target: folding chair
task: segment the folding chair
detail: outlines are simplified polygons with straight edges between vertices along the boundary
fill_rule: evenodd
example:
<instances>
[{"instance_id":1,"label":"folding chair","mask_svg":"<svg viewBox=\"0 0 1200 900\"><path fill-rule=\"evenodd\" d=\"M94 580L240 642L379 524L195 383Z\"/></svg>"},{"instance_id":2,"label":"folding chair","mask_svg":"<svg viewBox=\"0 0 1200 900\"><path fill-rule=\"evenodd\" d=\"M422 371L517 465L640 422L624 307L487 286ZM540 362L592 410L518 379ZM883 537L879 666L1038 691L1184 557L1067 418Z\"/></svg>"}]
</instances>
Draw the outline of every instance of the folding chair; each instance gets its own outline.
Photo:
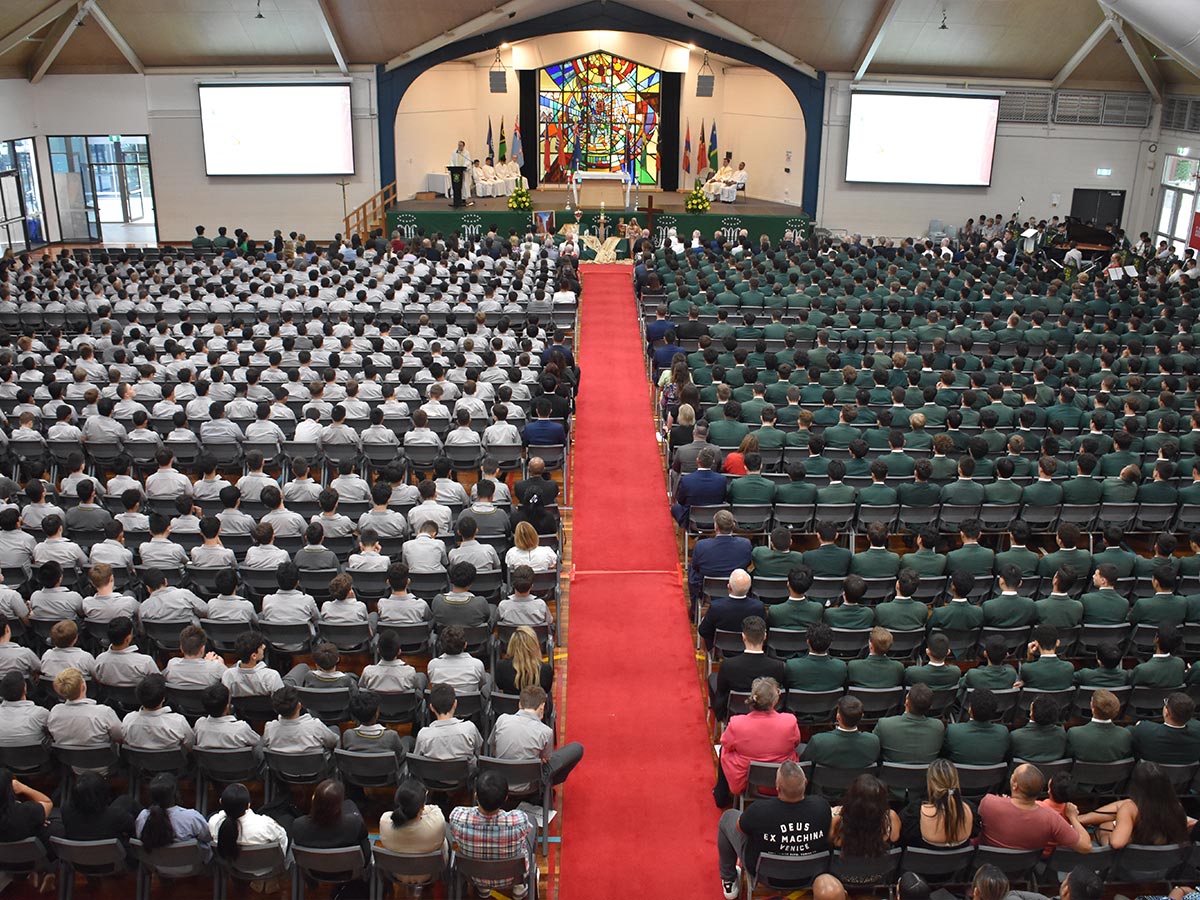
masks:
<instances>
[{"instance_id":1,"label":"folding chair","mask_svg":"<svg viewBox=\"0 0 1200 900\"><path fill-rule=\"evenodd\" d=\"M361 846L327 849L309 848L293 844L291 851L294 861L292 873L292 900L304 900L306 883L310 881L320 884L340 885L347 882L361 880L369 867L370 861L364 858Z\"/></svg>"},{"instance_id":2,"label":"folding chair","mask_svg":"<svg viewBox=\"0 0 1200 900\"><path fill-rule=\"evenodd\" d=\"M50 842L56 857L59 870L59 897L63 900L70 900L74 895L75 879L77 874L82 874L89 879L114 878L128 872L125 846L117 839L90 841L75 841L52 836Z\"/></svg>"},{"instance_id":3,"label":"folding chair","mask_svg":"<svg viewBox=\"0 0 1200 900\"><path fill-rule=\"evenodd\" d=\"M209 877L211 862L206 860L197 841L176 842L149 852L139 839L130 839L130 846L139 864L137 875L137 900L149 900L151 892L151 882L154 875L166 883L201 876Z\"/></svg>"}]
</instances>

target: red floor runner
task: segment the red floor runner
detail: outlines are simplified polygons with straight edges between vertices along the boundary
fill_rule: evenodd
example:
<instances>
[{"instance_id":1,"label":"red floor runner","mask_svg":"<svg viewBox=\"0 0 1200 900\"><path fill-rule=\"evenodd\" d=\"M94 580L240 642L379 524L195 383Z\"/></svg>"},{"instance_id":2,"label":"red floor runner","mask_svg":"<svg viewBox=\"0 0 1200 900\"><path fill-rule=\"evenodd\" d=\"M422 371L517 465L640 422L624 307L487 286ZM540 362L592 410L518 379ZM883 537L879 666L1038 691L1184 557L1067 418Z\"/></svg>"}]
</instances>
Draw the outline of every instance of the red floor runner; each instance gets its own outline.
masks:
<instances>
[{"instance_id":1,"label":"red floor runner","mask_svg":"<svg viewBox=\"0 0 1200 900\"><path fill-rule=\"evenodd\" d=\"M566 719L568 739L585 744L585 758L566 786L560 885L563 900L587 900L624 895L649 898L718 896L715 846L716 811L711 799L713 769L687 611L681 596L679 562L649 406L642 345L628 266L583 266L581 385L577 409L574 465L572 553L576 577L571 586Z\"/></svg>"}]
</instances>

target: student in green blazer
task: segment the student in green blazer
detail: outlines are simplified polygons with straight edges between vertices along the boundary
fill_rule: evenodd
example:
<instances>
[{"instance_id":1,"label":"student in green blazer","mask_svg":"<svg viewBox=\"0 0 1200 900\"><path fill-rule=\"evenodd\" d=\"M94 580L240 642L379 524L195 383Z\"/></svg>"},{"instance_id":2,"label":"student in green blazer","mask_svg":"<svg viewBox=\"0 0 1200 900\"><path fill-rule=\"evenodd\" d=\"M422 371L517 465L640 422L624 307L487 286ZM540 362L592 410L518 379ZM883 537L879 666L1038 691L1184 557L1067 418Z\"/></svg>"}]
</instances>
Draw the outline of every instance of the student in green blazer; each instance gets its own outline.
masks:
<instances>
[{"instance_id":1,"label":"student in green blazer","mask_svg":"<svg viewBox=\"0 0 1200 900\"><path fill-rule=\"evenodd\" d=\"M946 567L946 556L936 552L938 537L936 529L928 526L919 530L917 538L917 551L910 553L906 553L901 556L901 570L909 569L922 576L928 576L935 577L944 575Z\"/></svg>"},{"instance_id":2,"label":"student in green blazer","mask_svg":"<svg viewBox=\"0 0 1200 900\"><path fill-rule=\"evenodd\" d=\"M1082 623L1090 625L1118 625L1127 621L1130 610L1129 601L1114 589L1118 579L1116 566L1107 562L1099 565L1093 574L1092 581L1095 590L1082 595L1080 599L1083 609Z\"/></svg>"},{"instance_id":3,"label":"student in green blazer","mask_svg":"<svg viewBox=\"0 0 1200 900\"><path fill-rule=\"evenodd\" d=\"M868 578L894 578L900 569L900 556L888 549L888 526L881 522L873 522L868 525L867 532L869 547L865 552L853 554L849 573Z\"/></svg>"},{"instance_id":4,"label":"student in green blazer","mask_svg":"<svg viewBox=\"0 0 1200 900\"><path fill-rule=\"evenodd\" d=\"M860 604L866 592L866 585L861 576L849 575L843 579L842 604L826 609L823 620L832 627L842 629L863 629L872 627L875 623L874 608Z\"/></svg>"},{"instance_id":5,"label":"student in green blazer","mask_svg":"<svg viewBox=\"0 0 1200 900\"><path fill-rule=\"evenodd\" d=\"M800 761L809 761L815 764L840 768L867 768L875 765L879 758L880 746L879 738L874 733L858 731L858 727L863 717L863 704L858 698L848 695L841 698L837 704L836 729L814 735L805 748Z\"/></svg>"},{"instance_id":6,"label":"student in green blazer","mask_svg":"<svg viewBox=\"0 0 1200 900\"><path fill-rule=\"evenodd\" d=\"M1133 738L1129 731L1114 723L1120 712L1120 703L1117 697L1108 690L1100 689L1093 692L1091 699L1092 720L1087 724L1071 728L1067 736L1068 753L1077 761L1088 762L1113 762L1131 757L1133 748Z\"/></svg>"},{"instance_id":7,"label":"student in green blazer","mask_svg":"<svg viewBox=\"0 0 1200 900\"><path fill-rule=\"evenodd\" d=\"M944 725L939 719L927 717L933 701L933 691L927 684L917 683L907 691L904 714L879 719L873 732L879 740L882 761L908 764L929 764L939 756L944 738Z\"/></svg>"},{"instance_id":8,"label":"student in green blazer","mask_svg":"<svg viewBox=\"0 0 1200 900\"><path fill-rule=\"evenodd\" d=\"M886 462L881 459L875 459L870 465L869 471L872 477L872 483L858 491L858 501L861 506L891 506L897 503L897 491L886 484L887 470Z\"/></svg>"},{"instance_id":9,"label":"student in green blazer","mask_svg":"<svg viewBox=\"0 0 1200 900\"><path fill-rule=\"evenodd\" d=\"M878 604L875 608L876 622L881 626L894 631L912 631L925 628L929 610L924 602L912 599L912 595L920 586L920 575L909 569L903 569L897 575L896 594L893 600Z\"/></svg>"},{"instance_id":10,"label":"student in green blazer","mask_svg":"<svg viewBox=\"0 0 1200 900\"><path fill-rule=\"evenodd\" d=\"M1162 723L1144 719L1128 729L1133 739L1134 755L1139 759L1166 765L1178 765L1194 763L1200 758L1200 724L1194 720L1195 704L1191 697L1184 692L1176 692L1167 696L1164 703Z\"/></svg>"},{"instance_id":11,"label":"student in green blazer","mask_svg":"<svg viewBox=\"0 0 1200 900\"><path fill-rule=\"evenodd\" d=\"M885 628L877 626L871 629L869 641L869 654L866 658L851 660L847 667L848 685L867 688L891 688L901 686L904 678L904 666L902 662L888 658L887 653L891 648L893 641L891 633Z\"/></svg>"},{"instance_id":12,"label":"student in green blazer","mask_svg":"<svg viewBox=\"0 0 1200 900\"><path fill-rule=\"evenodd\" d=\"M1105 563L1112 564L1116 570L1118 578L1128 577L1133 574L1138 559L1137 555L1124 546L1124 529L1118 525L1105 526L1102 533L1104 549L1093 555L1093 564L1096 568Z\"/></svg>"},{"instance_id":13,"label":"student in green blazer","mask_svg":"<svg viewBox=\"0 0 1200 900\"><path fill-rule=\"evenodd\" d=\"M848 549L837 545L838 532L833 524L826 522L818 522L816 528L819 544L817 548L805 552L803 558L804 563L809 566L814 577L842 577L848 574L853 553Z\"/></svg>"},{"instance_id":14,"label":"student in green blazer","mask_svg":"<svg viewBox=\"0 0 1200 900\"><path fill-rule=\"evenodd\" d=\"M781 526L771 530L769 546L755 547L752 551L752 571L755 576L773 578L787 577L791 570L803 564L802 553L791 550L792 533L787 527Z\"/></svg>"},{"instance_id":15,"label":"student in green blazer","mask_svg":"<svg viewBox=\"0 0 1200 900\"><path fill-rule=\"evenodd\" d=\"M1052 625L1057 628L1073 628L1081 623L1083 615L1083 604L1069 595L1078 577L1076 572L1068 566L1058 568L1053 577L1052 590L1048 596L1035 602L1036 621L1040 624Z\"/></svg>"},{"instance_id":16,"label":"student in green blazer","mask_svg":"<svg viewBox=\"0 0 1200 900\"><path fill-rule=\"evenodd\" d=\"M730 503L761 505L769 505L773 503L776 490L774 482L764 477L761 473L763 463L761 453L751 451L744 454L744 463L748 473L732 479L727 489L727 496Z\"/></svg>"},{"instance_id":17,"label":"student in green blazer","mask_svg":"<svg viewBox=\"0 0 1200 900\"><path fill-rule=\"evenodd\" d=\"M984 688L991 690L1008 690L1013 688L1017 678L1017 669L1006 663L1007 651L1005 644L999 637L990 639L984 647L982 664L967 670L962 677L962 687L973 690Z\"/></svg>"},{"instance_id":18,"label":"student in green blazer","mask_svg":"<svg viewBox=\"0 0 1200 900\"><path fill-rule=\"evenodd\" d=\"M1027 661L1020 667L1020 686L1038 690L1056 691L1072 689L1074 685L1074 667L1072 663L1057 656L1059 646L1058 629L1051 625L1039 624L1033 628L1031 640L1028 647Z\"/></svg>"},{"instance_id":19,"label":"student in green blazer","mask_svg":"<svg viewBox=\"0 0 1200 900\"><path fill-rule=\"evenodd\" d=\"M1002 457L996 461L995 468L996 479L984 485L984 502L991 504L1011 505L1020 504L1024 492L1021 486L1012 480L1015 470L1015 465L1012 459Z\"/></svg>"},{"instance_id":20,"label":"student in green blazer","mask_svg":"<svg viewBox=\"0 0 1200 900\"><path fill-rule=\"evenodd\" d=\"M1004 725L994 721L998 714L998 705L994 694L985 687L971 693L969 704L970 720L965 722L957 722L947 727L942 754L956 764L985 765L1005 762L1009 753L1009 731Z\"/></svg>"},{"instance_id":21,"label":"student in green blazer","mask_svg":"<svg viewBox=\"0 0 1200 900\"><path fill-rule=\"evenodd\" d=\"M1057 702L1049 696L1040 696L1031 703L1028 724L1010 733L1012 759L1019 759L1029 762L1047 762L1063 759L1066 755L1067 740L1066 731L1060 723L1062 712Z\"/></svg>"},{"instance_id":22,"label":"student in green blazer","mask_svg":"<svg viewBox=\"0 0 1200 900\"><path fill-rule=\"evenodd\" d=\"M838 690L845 686L847 667L845 661L829 656L828 651L832 641L832 632L827 624L817 622L808 626L806 640L809 650L808 654L787 660L784 668L787 689L816 692Z\"/></svg>"},{"instance_id":23,"label":"student in green blazer","mask_svg":"<svg viewBox=\"0 0 1200 900\"><path fill-rule=\"evenodd\" d=\"M1009 549L996 554L994 566L994 571L998 573L1003 566L1011 564L1017 566L1025 579L1036 575L1038 563L1040 558L1038 554L1028 549L1027 545L1031 535L1029 526L1022 521L1013 521L1009 531Z\"/></svg>"},{"instance_id":24,"label":"student in green blazer","mask_svg":"<svg viewBox=\"0 0 1200 900\"><path fill-rule=\"evenodd\" d=\"M979 520L968 520L960 525L960 538L963 545L958 549L950 552L947 556L947 573L952 575L957 571L967 571L979 577L990 575L994 569L995 552L979 544L981 526Z\"/></svg>"},{"instance_id":25,"label":"student in green blazer","mask_svg":"<svg viewBox=\"0 0 1200 900\"><path fill-rule=\"evenodd\" d=\"M829 485L817 489L817 503L822 504L853 504L856 500L856 492L853 487L844 483L845 472L846 468L844 461L837 459L829 460L827 471Z\"/></svg>"},{"instance_id":26,"label":"student in green blazer","mask_svg":"<svg viewBox=\"0 0 1200 900\"><path fill-rule=\"evenodd\" d=\"M927 622L927 630L931 632L938 631L973 631L982 626L984 617L981 607L967 600L967 596L974 587L976 580L973 574L962 570L950 577L950 600L933 610Z\"/></svg>"},{"instance_id":27,"label":"student in green blazer","mask_svg":"<svg viewBox=\"0 0 1200 900\"><path fill-rule=\"evenodd\" d=\"M905 669L904 682L908 686L924 684L935 690L946 690L956 688L961 678L961 672L956 666L947 662L950 652L950 643L948 638L939 631L930 635L926 643L927 662L922 665L911 665Z\"/></svg>"},{"instance_id":28,"label":"student in green blazer","mask_svg":"<svg viewBox=\"0 0 1200 900\"><path fill-rule=\"evenodd\" d=\"M1140 624L1180 626L1185 620L1188 612L1187 601L1174 593L1177 577L1174 571L1165 566L1155 570L1151 577L1154 595L1137 599L1132 606L1128 615L1128 621L1135 625Z\"/></svg>"},{"instance_id":29,"label":"student in green blazer","mask_svg":"<svg viewBox=\"0 0 1200 900\"><path fill-rule=\"evenodd\" d=\"M773 604L767 607L767 620L770 628L797 629L806 628L811 624L821 621L825 608L820 602L809 599L805 596L813 581L811 571L804 563L792 568L787 575L789 591L789 598L782 603Z\"/></svg>"},{"instance_id":30,"label":"student in green blazer","mask_svg":"<svg viewBox=\"0 0 1200 900\"><path fill-rule=\"evenodd\" d=\"M998 628L1015 628L1033 624L1036 616L1035 604L1033 600L1018 593L1022 580L1019 570L1015 565L1008 565L999 574L1000 594L982 603L985 625Z\"/></svg>"},{"instance_id":31,"label":"student in green blazer","mask_svg":"<svg viewBox=\"0 0 1200 900\"><path fill-rule=\"evenodd\" d=\"M1082 534L1078 526L1072 523L1064 523L1057 529L1056 538L1058 549L1042 557L1038 564L1038 574L1042 576L1052 576L1061 566L1070 566L1079 577L1086 577L1092 570L1092 558L1089 552L1079 548L1082 538Z\"/></svg>"},{"instance_id":32,"label":"student in green blazer","mask_svg":"<svg viewBox=\"0 0 1200 900\"><path fill-rule=\"evenodd\" d=\"M1124 687L1129 686L1133 670L1122 669L1123 653L1119 644L1111 641L1104 641L1097 646L1097 668L1081 668L1075 672L1074 683L1081 687L1099 688Z\"/></svg>"},{"instance_id":33,"label":"student in green blazer","mask_svg":"<svg viewBox=\"0 0 1200 900\"><path fill-rule=\"evenodd\" d=\"M1174 655L1182 643L1182 634L1178 628L1170 625L1161 625L1158 630L1155 640L1155 651L1152 658L1135 666L1133 670L1130 683L1134 686L1144 686L1162 688L1173 688L1185 684L1186 666L1184 660Z\"/></svg>"}]
</instances>

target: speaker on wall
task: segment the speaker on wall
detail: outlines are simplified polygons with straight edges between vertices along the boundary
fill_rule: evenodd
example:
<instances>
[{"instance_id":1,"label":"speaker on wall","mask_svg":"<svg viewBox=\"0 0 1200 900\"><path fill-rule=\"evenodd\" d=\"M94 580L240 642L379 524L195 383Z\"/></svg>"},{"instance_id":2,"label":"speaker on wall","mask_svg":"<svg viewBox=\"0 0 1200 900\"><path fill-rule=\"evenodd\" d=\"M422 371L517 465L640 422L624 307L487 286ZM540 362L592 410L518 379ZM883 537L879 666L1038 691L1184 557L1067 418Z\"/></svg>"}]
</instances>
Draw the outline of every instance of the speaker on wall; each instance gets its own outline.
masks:
<instances>
[{"instance_id":1,"label":"speaker on wall","mask_svg":"<svg viewBox=\"0 0 1200 900\"><path fill-rule=\"evenodd\" d=\"M489 84L491 93L507 93L506 76L506 69L493 69L489 71Z\"/></svg>"},{"instance_id":2,"label":"speaker on wall","mask_svg":"<svg viewBox=\"0 0 1200 900\"><path fill-rule=\"evenodd\" d=\"M714 93L715 76L712 74L700 74L697 76L696 97L712 97Z\"/></svg>"}]
</instances>

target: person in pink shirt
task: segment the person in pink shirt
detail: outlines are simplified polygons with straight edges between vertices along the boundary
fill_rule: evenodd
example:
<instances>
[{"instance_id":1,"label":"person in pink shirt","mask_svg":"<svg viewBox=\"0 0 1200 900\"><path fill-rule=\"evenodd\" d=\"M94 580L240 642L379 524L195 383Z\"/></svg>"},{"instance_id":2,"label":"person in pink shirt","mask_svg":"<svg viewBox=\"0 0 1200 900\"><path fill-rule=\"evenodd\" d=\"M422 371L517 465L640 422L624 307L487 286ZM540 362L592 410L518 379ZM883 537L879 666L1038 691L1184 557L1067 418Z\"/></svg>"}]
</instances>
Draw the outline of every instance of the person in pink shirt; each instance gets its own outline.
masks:
<instances>
[{"instance_id":1,"label":"person in pink shirt","mask_svg":"<svg viewBox=\"0 0 1200 900\"><path fill-rule=\"evenodd\" d=\"M1013 771L1010 781L1011 797L992 794L985 796L978 807L982 825L980 845L1025 850L1062 846L1080 853L1089 853L1092 845L1090 836L1079 820L1078 811L1074 803L1067 803L1061 814L1053 809L1039 804L1038 799L1045 786L1044 776L1033 764L1023 764Z\"/></svg>"},{"instance_id":2,"label":"person in pink shirt","mask_svg":"<svg viewBox=\"0 0 1200 900\"><path fill-rule=\"evenodd\" d=\"M799 727L795 718L791 713L780 713L775 708L780 696L780 687L773 678L761 677L753 681L748 702L750 713L732 717L721 737L720 764L717 781L712 794L719 808L729 806L733 796L745 790L750 763L754 761L769 762L798 761L797 748L800 741Z\"/></svg>"}]
</instances>

